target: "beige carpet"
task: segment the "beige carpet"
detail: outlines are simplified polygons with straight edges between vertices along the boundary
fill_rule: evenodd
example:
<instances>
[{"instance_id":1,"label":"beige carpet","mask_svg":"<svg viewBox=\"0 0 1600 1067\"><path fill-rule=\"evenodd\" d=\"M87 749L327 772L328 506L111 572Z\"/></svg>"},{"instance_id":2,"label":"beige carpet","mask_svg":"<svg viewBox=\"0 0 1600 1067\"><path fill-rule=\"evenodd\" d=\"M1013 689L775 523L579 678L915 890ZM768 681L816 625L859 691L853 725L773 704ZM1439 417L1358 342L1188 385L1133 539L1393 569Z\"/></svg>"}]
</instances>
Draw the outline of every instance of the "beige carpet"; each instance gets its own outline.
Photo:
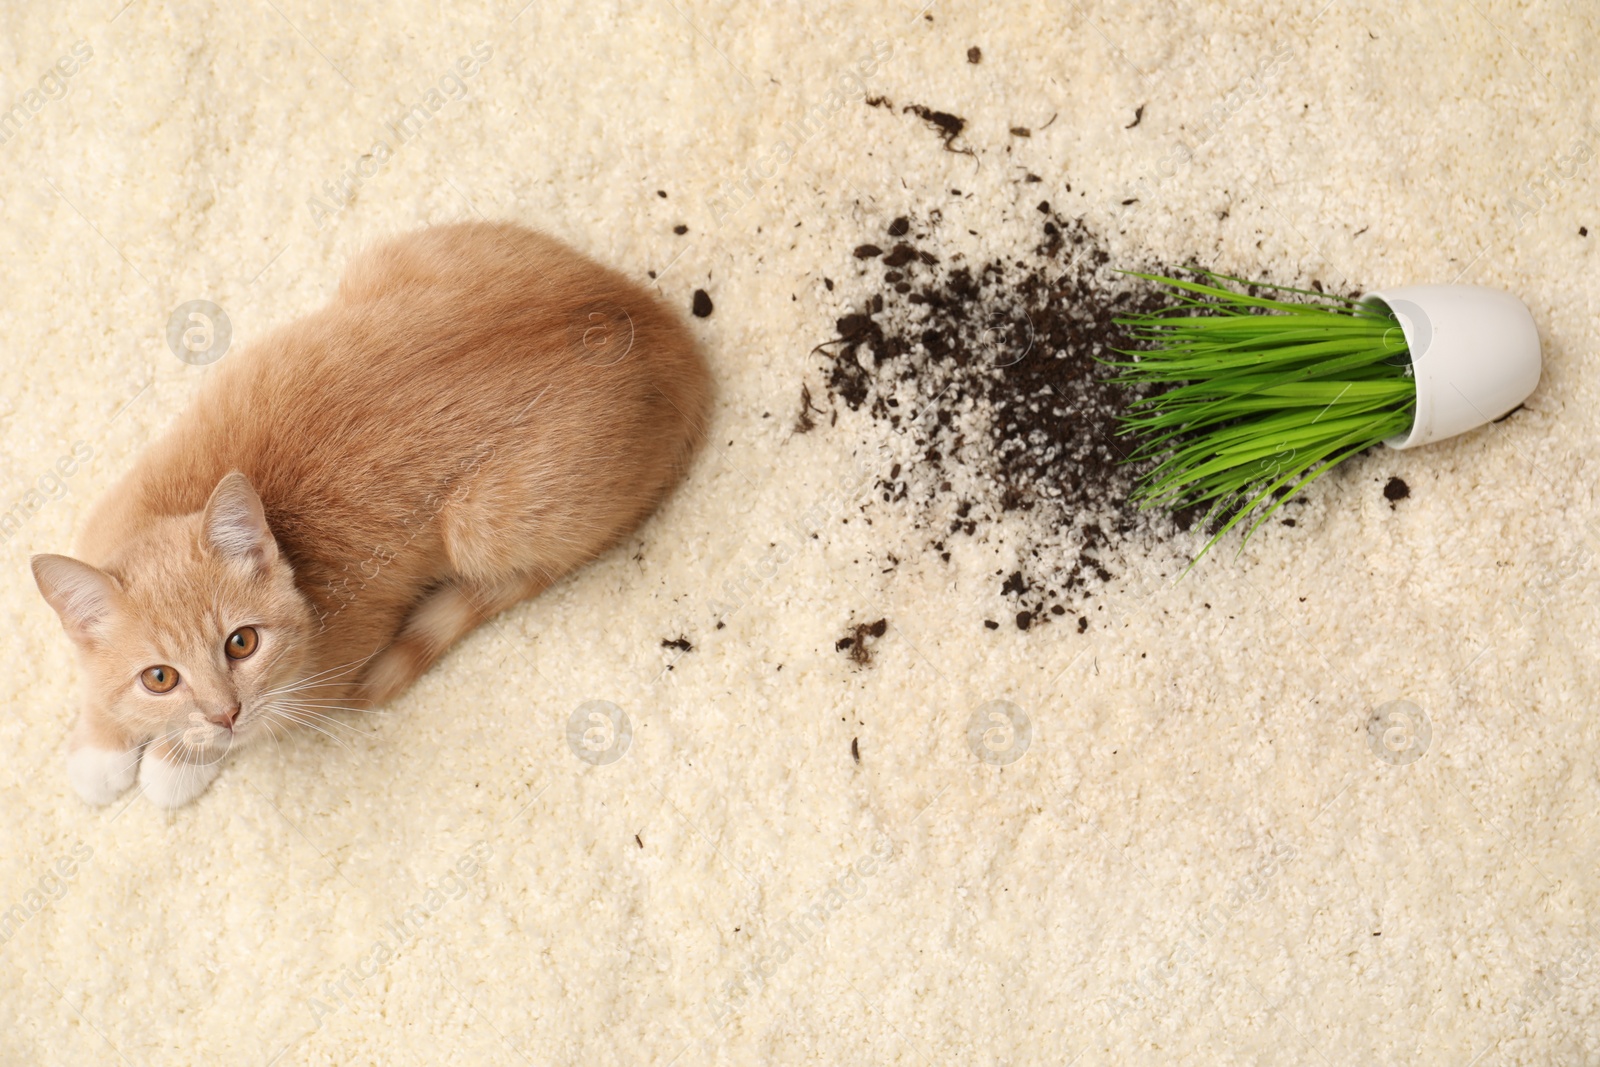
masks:
<instances>
[{"instance_id":1,"label":"beige carpet","mask_svg":"<svg viewBox=\"0 0 1600 1067\"><path fill-rule=\"evenodd\" d=\"M6 287L0 317L0 513L15 516L1 549L0 730L0 1059L9 1064L1032 1064L1600 1064L1600 729L1596 729L1595 506L1600 238L1596 19L1582 4L1111 4L519 3L466 12L429 4L35 2L8 0L0 23L0 230ZM222 307L237 346L322 302L355 249L396 229L479 215L539 225L658 287L680 309L705 288L715 312L695 322L721 383L713 443L680 495L624 549L469 638L367 732L248 751L192 806L167 814L142 800L93 810L72 794L62 767L74 678L68 646L26 572L29 552L66 550L88 504L179 411L206 373L168 350L168 316L190 299ZM866 285L851 250L901 214L941 208L949 250L994 256L1033 238L1019 220L1036 194L1066 205L1125 254L1360 287L1461 279L1516 291L1541 322L1547 373L1527 409L1499 426L1434 448L1364 457L1316 488L1293 530L1276 525L1174 584L1170 556L1131 549L1114 586L1088 601L1090 627L983 628L1007 606L994 576L1026 532L991 525L942 560L924 551L913 513L873 499L882 426L855 412L802 437L791 432L802 382L821 383L814 346ZM902 107L912 103L967 119L955 153ZM867 668L835 647L850 626L887 619ZM1394 507L1380 493L1392 475L1412 488Z\"/></svg>"}]
</instances>

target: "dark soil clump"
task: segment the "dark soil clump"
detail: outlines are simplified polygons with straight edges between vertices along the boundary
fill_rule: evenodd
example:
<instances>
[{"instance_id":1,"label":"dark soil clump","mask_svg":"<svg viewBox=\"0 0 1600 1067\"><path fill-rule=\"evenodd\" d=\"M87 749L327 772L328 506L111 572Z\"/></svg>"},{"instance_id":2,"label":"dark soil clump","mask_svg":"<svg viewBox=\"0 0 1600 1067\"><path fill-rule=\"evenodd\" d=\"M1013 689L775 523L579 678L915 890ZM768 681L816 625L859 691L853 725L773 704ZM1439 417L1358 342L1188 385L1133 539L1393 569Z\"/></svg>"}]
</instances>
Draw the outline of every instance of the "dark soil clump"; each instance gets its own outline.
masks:
<instances>
[{"instance_id":1,"label":"dark soil clump","mask_svg":"<svg viewBox=\"0 0 1600 1067\"><path fill-rule=\"evenodd\" d=\"M874 622L857 624L850 629L847 634L836 642L836 650L846 652L851 660L859 666L871 666L873 652L869 641L873 641L885 635L887 628L887 620L881 618Z\"/></svg>"},{"instance_id":2,"label":"dark soil clump","mask_svg":"<svg viewBox=\"0 0 1600 1067\"><path fill-rule=\"evenodd\" d=\"M956 148L953 142L959 137L966 127L966 120L951 113L931 109L921 104L912 104L903 108L901 113L911 113L920 118L942 138L945 151L972 156L976 155L971 148Z\"/></svg>"}]
</instances>

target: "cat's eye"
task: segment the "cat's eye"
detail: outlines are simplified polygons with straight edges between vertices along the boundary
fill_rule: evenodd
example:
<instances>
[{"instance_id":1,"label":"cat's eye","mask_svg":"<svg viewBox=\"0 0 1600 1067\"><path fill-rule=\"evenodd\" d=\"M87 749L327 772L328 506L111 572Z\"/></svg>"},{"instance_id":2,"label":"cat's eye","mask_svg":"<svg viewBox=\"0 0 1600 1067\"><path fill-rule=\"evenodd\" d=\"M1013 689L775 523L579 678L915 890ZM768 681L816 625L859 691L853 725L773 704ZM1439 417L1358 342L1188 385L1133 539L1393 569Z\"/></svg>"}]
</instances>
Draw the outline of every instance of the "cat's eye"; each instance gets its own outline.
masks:
<instances>
[{"instance_id":1,"label":"cat's eye","mask_svg":"<svg viewBox=\"0 0 1600 1067\"><path fill-rule=\"evenodd\" d=\"M173 690L177 684L179 679L178 672L171 667L162 665L148 668L141 673L141 681L146 689L155 694L164 694Z\"/></svg>"},{"instance_id":2,"label":"cat's eye","mask_svg":"<svg viewBox=\"0 0 1600 1067\"><path fill-rule=\"evenodd\" d=\"M256 651L259 645L259 636L255 628L246 625L234 631L228 638L225 644L226 655L231 659L236 661L246 659Z\"/></svg>"}]
</instances>

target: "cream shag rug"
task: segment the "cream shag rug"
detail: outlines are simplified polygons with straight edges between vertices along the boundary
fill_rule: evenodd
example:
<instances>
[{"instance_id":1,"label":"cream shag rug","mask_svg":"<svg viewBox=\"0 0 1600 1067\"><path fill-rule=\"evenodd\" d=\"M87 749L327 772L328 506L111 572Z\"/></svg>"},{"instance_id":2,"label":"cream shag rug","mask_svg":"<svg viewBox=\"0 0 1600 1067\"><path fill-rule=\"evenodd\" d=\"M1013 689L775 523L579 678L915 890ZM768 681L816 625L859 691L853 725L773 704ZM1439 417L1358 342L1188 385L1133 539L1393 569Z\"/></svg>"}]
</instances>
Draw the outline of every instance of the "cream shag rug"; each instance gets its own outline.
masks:
<instances>
[{"instance_id":1,"label":"cream shag rug","mask_svg":"<svg viewBox=\"0 0 1600 1067\"><path fill-rule=\"evenodd\" d=\"M1592 365L1600 311L1595 16L1579 4L1178 3L953 4L501 3L465 13L426 4L7 2L0 23L0 243L4 256L0 591L8 669L1 673L0 1057L6 1064L1277 1063L1579 1064L1600 1062L1595 500L1600 416ZM247 752L197 803L169 815L142 801L94 811L71 794L62 764L72 696L69 648L27 574L28 553L65 550L87 505L178 412L207 372L168 349L168 317L191 299L219 305L238 345L322 302L351 253L381 234L479 214L539 225L643 279L686 313L698 288L715 308L696 324L721 385L711 447L672 503L623 549L470 637L390 711L333 739L316 734ZM1176 585L1170 557L1131 546L1113 584L1084 603L1089 626L982 627L1007 609L998 582L1023 534L991 524L940 560L873 487L884 427L859 413L796 435L800 385L821 382L816 345L867 283L852 250L902 214L942 210L946 253L993 257L1033 242L1032 198L1047 198L1108 237L1114 254L1353 287L1461 279L1516 291L1541 323L1546 377L1526 409L1494 429L1425 450L1367 455L1316 488L1293 529L1272 524L1239 556L1220 550ZM869 667L836 647L849 629L882 618ZM950 153L910 103L967 120ZM1380 490L1397 475L1412 492L1392 506Z\"/></svg>"}]
</instances>

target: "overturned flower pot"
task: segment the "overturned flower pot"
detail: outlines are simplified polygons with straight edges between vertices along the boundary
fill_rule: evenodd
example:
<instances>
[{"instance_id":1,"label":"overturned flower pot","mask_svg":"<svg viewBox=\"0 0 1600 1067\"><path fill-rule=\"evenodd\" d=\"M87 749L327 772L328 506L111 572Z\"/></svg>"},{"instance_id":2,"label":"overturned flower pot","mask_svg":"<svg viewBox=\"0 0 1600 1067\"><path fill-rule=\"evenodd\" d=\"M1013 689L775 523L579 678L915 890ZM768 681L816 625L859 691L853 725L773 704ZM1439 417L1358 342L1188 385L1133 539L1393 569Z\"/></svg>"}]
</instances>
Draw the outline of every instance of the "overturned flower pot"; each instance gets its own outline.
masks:
<instances>
[{"instance_id":1,"label":"overturned flower pot","mask_svg":"<svg viewBox=\"0 0 1600 1067\"><path fill-rule=\"evenodd\" d=\"M1142 439L1130 459L1148 467L1134 495L1146 506L1202 510L1220 526L1203 553L1234 526L1253 515L1246 537L1306 486L1339 463L1381 443L1400 450L1451 437L1500 418L1525 400L1539 381L1541 364L1538 332L1526 305L1510 294L1478 286L1422 285L1375 291L1356 299L1197 272L1204 282L1137 274L1172 289L1175 301L1164 309L1118 319L1139 347L1110 362L1124 382L1144 393L1131 401L1122 432Z\"/></svg>"},{"instance_id":2,"label":"overturned flower pot","mask_svg":"<svg viewBox=\"0 0 1600 1067\"><path fill-rule=\"evenodd\" d=\"M1416 385L1416 407L1410 430L1385 440L1391 448L1406 449L1455 436L1496 420L1521 405L1537 385L1541 371L1541 351L1537 328L1529 310L1519 298L1498 289L1467 285L1416 285L1376 291L1364 295L1361 304L1386 311L1399 320Z\"/></svg>"}]
</instances>

